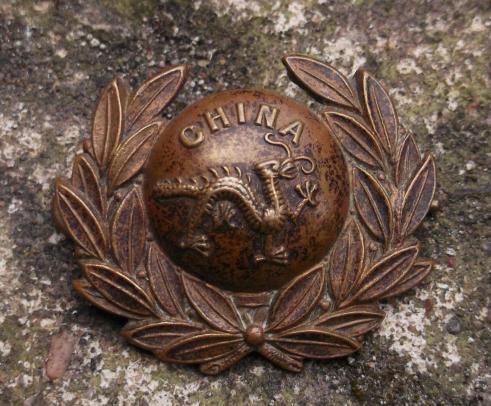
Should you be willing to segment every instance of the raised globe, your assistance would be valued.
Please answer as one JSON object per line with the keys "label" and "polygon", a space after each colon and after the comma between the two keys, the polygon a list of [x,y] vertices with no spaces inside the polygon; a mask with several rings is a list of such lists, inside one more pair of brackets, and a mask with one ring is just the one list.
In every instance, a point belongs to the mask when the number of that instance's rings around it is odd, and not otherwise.
{"label": "raised globe", "polygon": [[227,290],[243,292],[259,292],[279,288],[290,280],[323,260],[342,229],[349,207],[349,181],[346,163],[329,129],[316,114],[291,99],[272,92],[251,90],[233,90],[214,94],[191,105],[170,122],[159,138],[151,153],[145,172],[144,194],[153,235],[170,259],[185,271]]}

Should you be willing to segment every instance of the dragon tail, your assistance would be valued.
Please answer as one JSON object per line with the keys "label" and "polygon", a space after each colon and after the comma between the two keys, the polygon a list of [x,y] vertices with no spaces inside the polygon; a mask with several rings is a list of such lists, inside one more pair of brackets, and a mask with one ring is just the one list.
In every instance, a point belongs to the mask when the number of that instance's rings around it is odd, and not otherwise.
{"label": "dragon tail", "polygon": [[178,183],[162,181],[155,185],[153,190],[153,194],[155,198],[180,197],[192,197],[196,198],[202,193],[202,188],[196,184],[182,183]]}

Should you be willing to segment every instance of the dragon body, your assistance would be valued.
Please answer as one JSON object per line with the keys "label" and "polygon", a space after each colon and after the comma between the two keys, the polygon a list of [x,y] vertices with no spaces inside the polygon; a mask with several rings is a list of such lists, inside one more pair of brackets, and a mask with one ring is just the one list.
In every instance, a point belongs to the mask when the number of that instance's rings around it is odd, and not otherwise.
{"label": "dragon body", "polygon": [[303,172],[307,174],[311,173],[315,168],[313,161],[309,158],[303,156],[295,158],[291,156],[291,151],[286,144],[270,139],[271,134],[267,133],[264,138],[268,143],[283,146],[287,152],[287,159],[270,159],[255,165],[254,169],[261,182],[263,196],[260,200],[250,184],[250,175],[244,177],[239,167],[235,167],[238,176],[231,175],[232,171],[227,167],[222,167],[224,175],[220,175],[215,169],[210,169],[213,179],[201,175],[201,183],[195,177],[188,181],[180,179],[164,180],[157,183],[153,191],[154,197],[158,200],[170,198],[187,197],[195,199],[196,203],[191,214],[186,234],[180,242],[181,247],[193,249],[208,257],[211,252],[211,245],[208,237],[198,231],[200,225],[206,215],[211,215],[216,226],[224,222],[232,226],[231,221],[234,213],[224,202],[231,202],[242,214],[249,227],[264,236],[263,252],[255,255],[255,262],[266,261],[284,265],[288,264],[288,253],[285,247],[280,244],[275,245],[273,241],[274,236],[284,228],[288,219],[295,221],[307,204],[315,206],[314,195],[317,189],[317,184],[307,181],[303,187],[298,183],[295,189],[302,199],[293,210],[288,205],[279,183],[282,178],[291,179],[296,178],[299,172],[299,165],[295,162],[306,159],[310,164],[310,168],[300,167]]}

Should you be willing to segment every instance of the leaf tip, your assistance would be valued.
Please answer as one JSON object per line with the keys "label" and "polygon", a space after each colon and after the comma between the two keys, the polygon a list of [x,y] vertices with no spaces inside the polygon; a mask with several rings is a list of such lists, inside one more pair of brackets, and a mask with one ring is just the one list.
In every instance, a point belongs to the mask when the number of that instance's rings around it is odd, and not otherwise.
{"label": "leaf tip", "polygon": [[178,81],[179,83],[177,88],[176,89],[176,94],[178,90],[179,91],[187,79],[188,74],[189,70],[188,65],[184,64],[181,64],[177,65],[173,65],[165,68],[160,72],[163,73],[169,74],[178,73]]}
{"label": "leaf tip", "polygon": [[83,294],[84,290],[84,285],[85,285],[89,282],[85,279],[77,279],[72,282],[73,289],[74,288],[79,294]]}
{"label": "leaf tip", "polygon": [[58,193],[58,191],[61,187],[65,185],[66,182],[65,181],[61,176],[56,176],[54,183],[55,187],[55,189]]}
{"label": "leaf tip", "polygon": [[291,64],[294,60],[299,58],[301,56],[298,54],[287,54],[282,57],[282,62],[285,66],[287,69],[291,69]]}
{"label": "leaf tip", "polygon": [[133,341],[133,333],[132,335],[133,330],[132,329],[128,327],[128,324],[123,327],[124,328],[120,331],[120,335],[125,339],[131,342]]}
{"label": "leaf tip", "polygon": [[288,73],[293,76],[294,79],[302,81],[298,74],[297,69],[299,68],[297,64],[299,62],[304,61],[317,62],[313,58],[300,54],[287,54],[282,57],[282,62],[286,68]]}

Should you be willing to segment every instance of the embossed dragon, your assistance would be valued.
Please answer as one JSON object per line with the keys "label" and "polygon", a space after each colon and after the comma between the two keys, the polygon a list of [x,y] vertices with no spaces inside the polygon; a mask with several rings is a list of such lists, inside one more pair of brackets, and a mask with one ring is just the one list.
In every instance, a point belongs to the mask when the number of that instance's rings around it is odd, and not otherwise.
{"label": "embossed dragon", "polygon": [[[191,214],[186,234],[180,241],[181,248],[191,248],[205,256],[209,256],[212,248],[208,236],[198,231],[199,227],[206,215],[210,215],[216,227],[225,222],[234,228],[232,220],[235,215],[234,208],[226,204],[231,202],[240,210],[249,227],[264,236],[262,252],[256,254],[254,258],[256,262],[270,262],[282,265],[288,264],[289,252],[283,244],[274,244],[274,236],[284,228],[288,219],[295,222],[306,205],[317,206],[315,195],[318,189],[317,183],[307,180],[303,185],[297,184],[294,189],[302,199],[294,209],[290,208],[280,185],[280,179],[291,180],[297,178],[301,171],[307,175],[315,171],[315,163],[309,156],[294,156],[289,146],[285,143],[272,139],[273,133],[267,133],[263,136],[267,143],[283,148],[287,156],[283,158],[274,158],[263,161],[254,165],[254,170],[261,182],[264,195],[261,200],[251,185],[251,178],[249,174],[244,175],[239,167],[235,166],[236,175],[226,166],[222,167],[223,175],[213,168],[208,169],[213,175],[212,181],[205,176],[196,177],[186,181],[182,179],[162,180],[155,185],[152,197],[158,201],[169,198],[188,197],[197,200]],[[298,163],[306,160],[308,166]]]}

